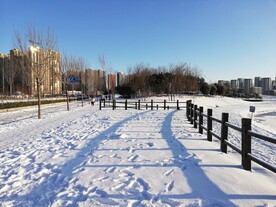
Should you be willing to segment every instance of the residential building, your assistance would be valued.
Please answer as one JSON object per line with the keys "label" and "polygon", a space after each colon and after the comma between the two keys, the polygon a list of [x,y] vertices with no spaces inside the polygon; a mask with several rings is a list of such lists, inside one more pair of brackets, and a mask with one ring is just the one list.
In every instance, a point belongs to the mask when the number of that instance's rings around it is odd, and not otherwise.
{"label": "residential building", "polygon": [[276,81],[272,81],[272,89],[275,90],[276,90]]}
{"label": "residential building", "polygon": [[218,85],[224,86],[227,81],[225,80],[218,80]]}
{"label": "residential building", "polygon": [[125,74],[121,72],[117,72],[117,85],[121,85],[120,86],[124,84],[128,83],[128,75]]}
{"label": "residential building", "polygon": [[262,78],[260,77],[255,77],[254,80],[254,86],[257,87],[261,87],[261,82]]}
{"label": "residential building", "polygon": [[262,78],[262,93],[265,95],[269,94],[269,92],[272,88],[272,85],[271,78],[267,78],[269,77],[265,78]]}
{"label": "residential building", "polygon": [[231,89],[233,90],[237,90],[238,88],[238,81],[236,80],[231,80]]}
{"label": "residential building", "polygon": [[0,93],[4,95],[8,93],[8,87],[5,76],[6,71],[10,64],[10,55],[8,54],[0,54],[0,72],[1,76],[0,81],[1,92]]}
{"label": "residential building", "polygon": [[251,91],[253,95],[261,95],[262,93],[262,87],[252,87],[251,90],[253,91]]}
{"label": "residential building", "polygon": [[244,90],[245,94],[250,95],[251,93],[251,89],[253,85],[253,83],[252,79],[244,79]]}
{"label": "residential building", "polygon": [[10,54],[1,54],[0,58],[0,62],[2,62],[2,68],[1,73],[2,93],[13,95],[13,94],[20,93],[31,95],[36,95],[37,91],[37,84],[39,80],[40,83],[42,95],[52,94],[50,95],[58,94],[62,93],[61,66],[61,56],[58,52],[51,50],[45,50],[38,48],[31,48],[25,53],[17,49],[10,50]]}
{"label": "residential building", "polygon": [[238,78],[238,88],[240,89],[244,89],[244,79],[242,78]]}

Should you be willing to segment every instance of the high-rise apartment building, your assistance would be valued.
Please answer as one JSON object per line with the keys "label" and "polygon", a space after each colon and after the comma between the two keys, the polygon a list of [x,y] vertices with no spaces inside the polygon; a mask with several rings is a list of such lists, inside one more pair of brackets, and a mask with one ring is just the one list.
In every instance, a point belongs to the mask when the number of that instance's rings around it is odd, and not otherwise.
{"label": "high-rise apartment building", "polygon": [[257,87],[261,87],[261,79],[263,78],[259,77],[255,77],[254,80],[254,86]]}
{"label": "high-rise apartment building", "polygon": [[6,94],[8,89],[8,88],[5,76],[6,71],[10,64],[10,55],[8,54],[0,54],[0,72],[1,76],[0,81],[1,92],[0,93],[2,94]]}
{"label": "high-rise apartment building", "polygon": [[128,83],[128,79],[127,81],[128,75],[125,74],[121,72],[117,72],[117,85],[121,85],[120,86],[124,84]]}
{"label": "high-rise apartment building", "polygon": [[244,79],[242,78],[238,78],[238,88],[240,89],[244,89]]}
{"label": "high-rise apartment building", "polygon": [[252,79],[244,79],[244,88],[245,92],[244,90],[245,94],[250,95],[252,91],[251,92],[252,85],[253,87],[253,83]]}
{"label": "high-rise apartment building", "polygon": [[262,93],[265,94],[269,94],[269,92],[272,88],[272,85],[271,78],[262,78]]}
{"label": "high-rise apartment building", "polygon": [[238,88],[238,81],[236,80],[231,80],[231,87],[233,90],[237,90]]}
{"label": "high-rise apartment building", "polygon": [[2,77],[1,81],[2,85],[2,92],[12,95],[18,92],[30,95],[35,95],[37,92],[37,82],[40,81],[42,95],[51,94],[62,94],[61,65],[61,57],[60,53],[50,50],[44,50],[37,47],[34,51],[30,48],[28,52],[23,53],[23,52],[17,49],[10,50],[10,54],[2,54],[0,57],[0,62],[2,62],[2,68],[1,73]]}

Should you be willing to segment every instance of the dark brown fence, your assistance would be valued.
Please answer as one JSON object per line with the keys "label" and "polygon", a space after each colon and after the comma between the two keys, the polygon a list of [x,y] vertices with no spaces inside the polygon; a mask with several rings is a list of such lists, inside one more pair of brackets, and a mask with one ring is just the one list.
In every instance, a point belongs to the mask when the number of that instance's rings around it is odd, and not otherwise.
{"label": "dark brown fence", "polygon": [[[262,160],[251,153],[251,141],[252,137],[263,140],[272,144],[276,144],[276,139],[271,137],[265,136],[251,131],[251,119],[245,118],[241,119],[241,127],[232,124],[228,122],[229,113],[222,113],[221,119],[216,118],[212,116],[212,109],[207,109],[207,114],[203,114],[203,107],[199,107],[196,105],[192,104],[190,100],[185,104],[187,104],[186,109],[186,115],[189,122],[193,124],[194,128],[198,128],[199,133],[203,134],[204,129],[207,133],[207,140],[211,142],[213,137],[214,137],[220,140],[220,148],[222,152],[227,153],[227,147],[231,148],[240,154],[241,154],[241,164],[245,170],[251,170],[251,161],[257,163],[265,168],[270,170],[276,173],[276,167]],[[241,148],[231,143],[228,139],[228,127],[241,133]],[[220,135],[213,133],[213,122],[218,122],[221,126],[221,131]],[[204,125],[204,118],[206,119],[205,121],[206,125]]]}
{"label": "dark brown fence", "polygon": [[144,101],[136,100],[138,101],[118,100],[120,101],[116,100],[107,101],[104,99],[102,100],[101,100],[99,104],[99,108],[100,110],[103,108],[112,108],[113,110],[121,108],[126,110],[129,109],[138,109],[136,110],[149,109],[151,110],[158,109],[156,110],[161,109],[167,110],[172,109],[176,109],[178,110],[186,108],[186,102],[181,102],[178,100],[173,102],[164,100],[165,101],[152,101],[154,100],[148,101]]}

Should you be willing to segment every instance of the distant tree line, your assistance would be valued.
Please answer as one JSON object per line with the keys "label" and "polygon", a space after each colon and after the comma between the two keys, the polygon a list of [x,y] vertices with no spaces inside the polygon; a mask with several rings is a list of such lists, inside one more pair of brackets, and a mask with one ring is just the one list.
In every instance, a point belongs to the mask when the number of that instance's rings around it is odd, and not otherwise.
{"label": "distant tree line", "polygon": [[160,66],[156,68],[143,64],[139,64],[135,66],[128,69],[129,79],[124,85],[116,87],[117,92],[125,98],[138,97],[146,97],[154,95],[172,95],[188,93],[189,94],[194,94],[199,92],[199,84],[201,79],[201,75],[197,68],[192,67],[187,64],[172,65],[168,67]]}
{"label": "distant tree line", "polygon": [[201,93],[204,95],[213,95],[230,96],[232,93],[230,87],[230,85],[228,84],[221,85],[216,83],[212,84],[207,83],[202,77],[200,80],[200,81],[199,85]]}
{"label": "distant tree line", "polygon": [[185,94],[196,94],[211,95],[231,96],[233,93],[229,84],[220,85],[216,83],[212,84],[206,82],[201,73],[197,68],[189,66],[190,65],[184,63],[184,64],[171,65],[170,67],[160,66],[155,68],[144,64],[139,64],[129,68],[128,71],[129,76],[128,81],[124,84],[116,87],[116,91],[125,98],[129,98],[136,97],[145,98],[149,96],[160,95],[172,95],[170,96]]}

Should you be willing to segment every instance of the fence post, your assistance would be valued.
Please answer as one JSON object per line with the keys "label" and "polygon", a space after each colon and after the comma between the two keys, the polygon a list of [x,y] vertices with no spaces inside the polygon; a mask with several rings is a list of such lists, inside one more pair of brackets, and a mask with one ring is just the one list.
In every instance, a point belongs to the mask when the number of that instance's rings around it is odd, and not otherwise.
{"label": "fence post", "polygon": [[140,110],[140,98],[138,101],[138,110]]}
{"label": "fence post", "polygon": [[203,134],[203,127],[202,129],[203,121],[203,114],[202,116],[203,111],[203,107],[199,107],[199,133],[202,134]]}
{"label": "fence post", "polygon": [[137,102],[135,102],[135,108],[137,111]]}
{"label": "fence post", "polygon": [[226,126],[226,122],[228,122],[229,113],[228,115],[228,113],[222,113],[222,117],[221,130],[221,140],[220,147],[222,152],[227,153],[227,143],[226,145],[225,140],[229,139],[228,138],[228,127]]}
{"label": "fence post", "polygon": [[194,112],[193,110],[194,118],[194,128],[197,128],[197,122],[196,124],[197,118],[197,105],[194,105]]}
{"label": "fence post", "polygon": [[146,111],[148,108],[148,104],[146,102]]}
{"label": "fence post", "polygon": [[101,106],[102,100],[100,98],[99,105],[99,110],[101,110]]}
{"label": "fence post", "polygon": [[190,123],[193,124],[193,113],[194,115],[193,110],[194,104],[191,103],[190,106]]}
{"label": "fence post", "polygon": [[125,101],[125,110],[127,110],[127,98]]}
{"label": "fence post", "polygon": [[207,140],[212,142],[212,133],[211,135],[212,127],[212,109],[207,109]]}
{"label": "fence post", "polygon": [[113,99],[113,110],[117,109],[116,108],[116,101],[117,100]]}
{"label": "fence post", "polygon": [[251,153],[251,136],[248,132],[250,129],[251,131],[251,119],[245,118],[243,118],[242,121],[242,134],[241,147],[242,147],[241,151],[242,159],[242,165],[245,170],[251,170],[251,160],[248,155],[248,153]]}
{"label": "fence post", "polygon": [[166,100],[164,100],[164,110],[166,110]]}
{"label": "fence post", "polygon": [[186,103],[186,116],[188,120],[189,122],[190,120],[190,105],[191,101],[189,100],[187,100]]}
{"label": "fence post", "polygon": [[151,110],[153,110],[153,100],[151,100]]}
{"label": "fence post", "polygon": [[158,103],[156,107],[157,109],[158,111]]}
{"label": "fence post", "polygon": [[105,107],[106,101],[107,100],[103,99],[104,103],[104,109]]}
{"label": "fence post", "polygon": [[180,110],[179,105],[179,100],[177,100],[177,110]]}

